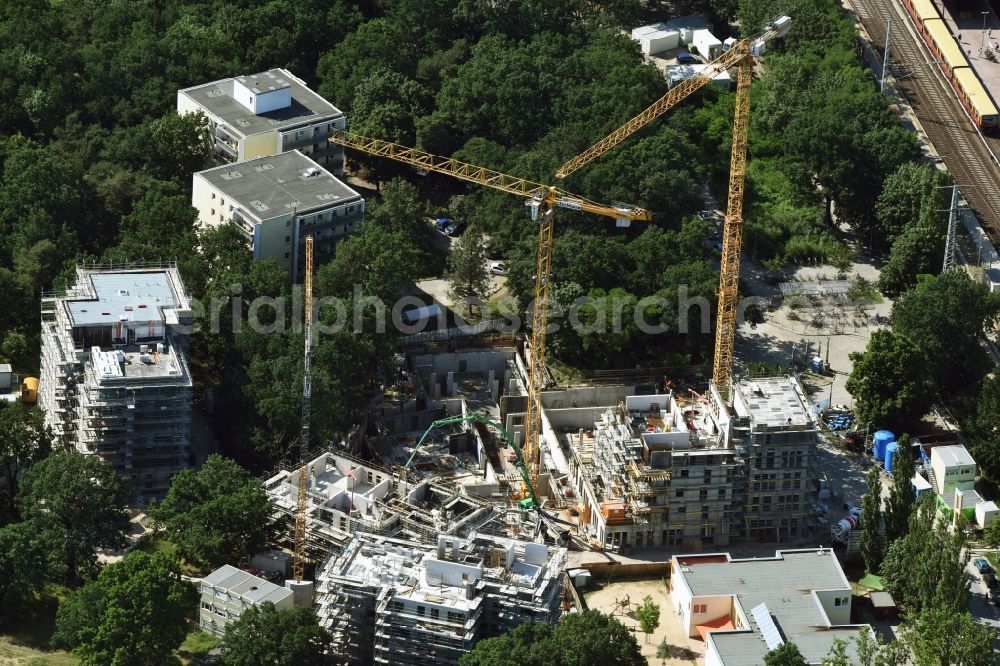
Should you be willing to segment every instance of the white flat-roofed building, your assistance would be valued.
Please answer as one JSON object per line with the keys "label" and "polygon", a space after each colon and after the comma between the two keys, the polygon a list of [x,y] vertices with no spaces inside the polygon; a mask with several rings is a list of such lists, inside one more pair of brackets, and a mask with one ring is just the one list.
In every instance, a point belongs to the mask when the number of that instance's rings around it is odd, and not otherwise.
{"label": "white flat-roofed building", "polygon": [[935,490],[939,494],[953,493],[956,489],[967,490],[974,488],[977,466],[975,461],[963,445],[935,446],[931,451],[931,465],[936,486]]}
{"label": "white flat-roofed building", "polygon": [[689,637],[705,641],[705,666],[759,666],[768,652],[786,642],[795,643],[808,664],[821,664],[836,639],[848,641],[847,652],[850,659],[856,661],[854,642],[864,625],[851,624],[851,587],[832,549],[778,550],[773,558],[733,559],[728,553],[673,556],[671,560],[670,598]]}
{"label": "white flat-roofed building", "polygon": [[273,259],[289,273],[297,284],[304,278],[304,252],[306,235],[313,235],[315,260],[319,265],[333,256],[336,242],[359,229],[364,217],[365,201],[357,192],[297,149],[278,154],[212,168],[193,174],[192,205],[198,210],[199,222],[204,226],[217,226],[231,223],[245,235],[255,259]]}
{"label": "white flat-roofed building", "polygon": [[199,623],[202,630],[221,637],[225,632],[226,625],[235,620],[248,608],[257,607],[268,601],[280,610],[293,608],[293,594],[292,590],[275,584],[230,565],[224,565],[201,580],[200,593]]}
{"label": "white flat-roofed building", "polygon": [[43,296],[41,333],[42,349],[39,402],[54,433],[83,452],[98,454],[130,479],[133,493],[140,501],[164,494],[174,473],[190,465],[191,378],[186,361],[185,348],[192,315],[189,300],[176,267],[123,269],[78,268],[76,284],[68,292]]}
{"label": "white flat-roofed building", "polygon": [[342,112],[285,69],[277,68],[255,74],[225,79],[180,90],[177,94],[177,109],[180,114],[202,112],[209,120],[219,163],[232,163],[298,149],[339,176],[343,174],[343,148],[327,143],[332,130],[346,128],[346,118]]}

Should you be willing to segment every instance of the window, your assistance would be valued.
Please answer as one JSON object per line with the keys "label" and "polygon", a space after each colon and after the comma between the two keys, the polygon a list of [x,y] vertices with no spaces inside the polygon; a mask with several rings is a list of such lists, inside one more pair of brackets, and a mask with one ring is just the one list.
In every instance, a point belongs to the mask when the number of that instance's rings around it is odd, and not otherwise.
{"label": "window", "polygon": [[290,243],[290,236],[286,236],[285,238],[285,242],[288,243]]}
{"label": "window", "polygon": [[390,610],[400,612],[404,611],[404,606],[402,602],[398,601],[393,601],[390,605]]}
{"label": "window", "polygon": [[220,206],[225,206],[225,202],[224,198],[221,198],[220,196]]}
{"label": "window", "polygon": [[844,599],[839,597],[834,599],[834,606],[836,607],[840,607],[846,605],[846,603],[847,599]]}
{"label": "window", "polygon": [[699,495],[699,499],[702,500],[706,500],[708,496],[708,491],[704,488],[700,490]]}
{"label": "window", "polygon": [[284,258],[287,259],[291,258],[290,257],[290,253],[289,252],[285,252],[284,254]]}
{"label": "window", "polygon": [[213,191],[210,195],[210,197],[213,201],[216,197],[216,195]]}
{"label": "window", "polygon": [[689,473],[689,469],[681,469],[680,472],[680,478],[688,478]]}
{"label": "window", "polygon": [[211,208],[210,211],[210,215],[214,216],[216,214],[216,210],[213,208]]}
{"label": "window", "polygon": [[643,536],[641,532],[635,534],[635,545],[640,548],[643,544]]}
{"label": "window", "polygon": [[692,610],[692,614],[699,615],[707,613],[707,604],[694,604]]}
{"label": "window", "polygon": [[675,497],[680,498],[684,497],[684,491],[683,489],[679,489],[675,491]]}
{"label": "window", "polygon": [[286,220],[286,228],[288,228],[291,226],[292,220],[290,219],[288,220]]}
{"label": "window", "polygon": [[725,499],[726,495],[726,489],[724,488],[720,488],[718,492],[718,498],[721,499]]}
{"label": "window", "polygon": [[432,608],[430,613],[430,617],[433,619],[438,619],[439,617],[439,609],[435,608]]}

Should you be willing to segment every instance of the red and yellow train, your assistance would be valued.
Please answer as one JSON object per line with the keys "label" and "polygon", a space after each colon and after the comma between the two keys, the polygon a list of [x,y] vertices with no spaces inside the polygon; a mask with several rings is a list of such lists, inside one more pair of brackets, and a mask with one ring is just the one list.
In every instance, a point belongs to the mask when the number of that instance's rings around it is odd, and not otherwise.
{"label": "red and yellow train", "polygon": [[912,19],[915,26],[938,62],[942,71],[954,90],[958,99],[962,103],[977,126],[984,132],[994,133],[1000,130],[1000,115],[996,105],[971,66],[968,58],[955,38],[932,0],[900,0]]}

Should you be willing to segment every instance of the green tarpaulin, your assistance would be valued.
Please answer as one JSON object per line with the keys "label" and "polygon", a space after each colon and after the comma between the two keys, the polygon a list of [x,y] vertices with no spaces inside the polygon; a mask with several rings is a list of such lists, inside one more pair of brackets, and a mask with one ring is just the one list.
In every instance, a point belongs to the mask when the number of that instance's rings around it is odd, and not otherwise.
{"label": "green tarpaulin", "polygon": [[868,574],[858,582],[859,585],[867,588],[881,591],[886,589],[882,578],[873,574]]}

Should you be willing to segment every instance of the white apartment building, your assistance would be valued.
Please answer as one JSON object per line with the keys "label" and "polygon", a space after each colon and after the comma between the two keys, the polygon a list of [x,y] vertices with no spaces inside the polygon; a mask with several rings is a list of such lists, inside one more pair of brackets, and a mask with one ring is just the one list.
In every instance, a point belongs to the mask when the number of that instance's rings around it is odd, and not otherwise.
{"label": "white apartment building", "polygon": [[98,454],[130,479],[133,492],[141,501],[164,494],[174,473],[190,465],[191,379],[185,356],[186,337],[191,321],[191,307],[176,267],[161,268],[109,269],[78,268],[76,285],[64,293],[43,296],[41,332],[42,352],[38,400],[54,433],[83,452]]}
{"label": "white apartment building", "polygon": [[340,555],[330,559],[317,577],[317,610],[321,623],[334,634],[338,653],[346,656],[351,663],[405,666],[455,665],[481,639],[502,634],[525,622],[547,623],[556,621],[561,613],[562,591],[562,572],[566,559],[566,549],[482,534],[465,539],[440,535],[436,546],[366,534],[356,534]]}
{"label": "white apartment building", "polygon": [[201,629],[220,637],[225,633],[226,625],[238,618],[247,608],[259,606],[266,602],[270,602],[279,610],[291,609],[293,605],[293,590],[277,585],[230,565],[224,565],[202,579],[200,587],[199,622]]}
{"label": "white apartment building", "polygon": [[359,229],[364,216],[365,201],[358,193],[300,151],[294,150],[204,170],[193,175],[192,204],[198,211],[199,223],[205,227],[232,224],[244,234],[255,259],[273,259],[291,275],[297,284],[304,278],[304,252],[306,235],[313,235],[315,260],[319,265],[333,256],[337,241]]}
{"label": "white apartment building", "polygon": [[277,68],[255,74],[225,79],[180,90],[177,94],[177,109],[179,114],[202,112],[209,120],[218,163],[233,163],[298,149],[339,176],[343,173],[343,148],[328,143],[328,137],[334,128],[346,128],[346,119],[343,113],[285,69]]}

